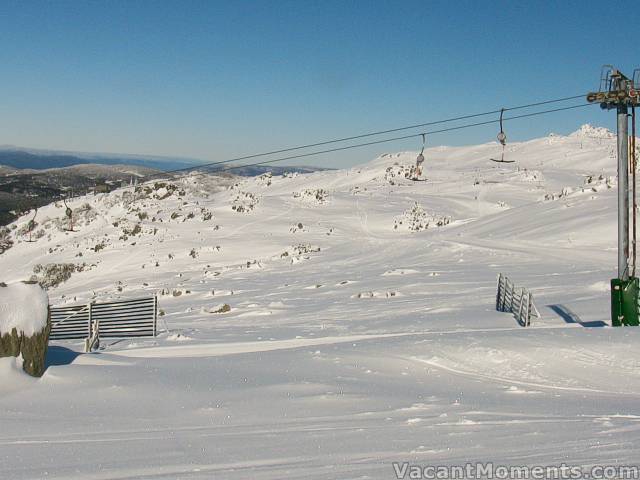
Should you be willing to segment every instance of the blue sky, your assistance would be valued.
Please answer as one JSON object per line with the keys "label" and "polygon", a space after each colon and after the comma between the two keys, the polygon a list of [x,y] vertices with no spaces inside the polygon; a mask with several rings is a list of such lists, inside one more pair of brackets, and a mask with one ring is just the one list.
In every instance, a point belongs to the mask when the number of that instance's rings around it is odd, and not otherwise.
{"label": "blue sky", "polygon": [[[194,157],[213,161],[281,147],[406,125],[547,99],[579,94],[597,88],[601,64],[610,63],[629,73],[640,64],[636,36],[631,35],[631,26],[640,19],[636,2],[617,2],[615,12],[624,12],[627,28],[605,23],[606,2],[370,1],[114,1],[40,2],[3,0],[0,4],[0,91],[3,99],[0,117],[0,144],[53,149]],[[591,108],[512,122],[505,126],[510,140],[523,140],[553,132],[568,133],[588,122],[613,128],[615,115]],[[324,155],[305,162],[319,165],[344,166],[368,160],[379,153],[419,148],[417,139],[340,154]],[[430,144],[460,145],[494,140],[497,128],[491,126],[431,137]]]}

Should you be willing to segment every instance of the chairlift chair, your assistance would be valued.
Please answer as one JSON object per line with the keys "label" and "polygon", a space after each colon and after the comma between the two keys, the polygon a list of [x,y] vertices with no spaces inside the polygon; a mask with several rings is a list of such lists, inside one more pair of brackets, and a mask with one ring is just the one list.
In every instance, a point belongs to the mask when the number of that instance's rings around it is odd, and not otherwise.
{"label": "chairlift chair", "polygon": [[502,108],[500,112],[500,131],[497,136],[497,139],[502,146],[502,150],[500,159],[491,158],[492,161],[499,163],[514,163],[514,160],[505,160],[504,156],[507,137],[503,129],[503,120],[504,108]]}
{"label": "chairlift chair", "polygon": [[71,208],[67,205],[66,200],[67,199],[63,198],[63,202],[66,208],[65,213],[66,216],[69,220],[69,228],[66,229],[66,231],[74,231],[73,228],[73,213]]}
{"label": "chairlift chair", "polygon": [[422,165],[425,159],[423,153],[425,148],[426,142],[426,133],[421,134],[422,138],[422,146],[421,150],[416,159],[416,168],[415,173],[411,179],[415,181],[419,181],[422,174]]}
{"label": "chairlift chair", "polygon": [[32,232],[36,226],[35,219],[37,215],[38,209],[36,206],[33,217],[30,219],[27,225],[27,228],[29,235],[27,242],[34,242],[34,240],[32,240]]}

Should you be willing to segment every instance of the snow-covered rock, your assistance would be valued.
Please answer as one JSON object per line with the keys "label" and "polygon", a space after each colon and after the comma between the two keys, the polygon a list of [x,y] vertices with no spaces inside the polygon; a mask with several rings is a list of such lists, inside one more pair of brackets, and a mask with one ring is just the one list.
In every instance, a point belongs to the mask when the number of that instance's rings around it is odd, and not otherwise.
{"label": "snow-covered rock", "polygon": [[611,139],[616,137],[615,133],[611,132],[611,131],[604,127],[596,127],[589,124],[584,124],[577,130],[569,135],[571,137],[581,137],[594,138]]}
{"label": "snow-covered rock", "polygon": [[48,297],[45,291],[36,283],[17,282],[4,286],[0,284],[0,332],[6,333],[16,329],[21,335],[30,336],[43,330],[47,326],[48,310]]}
{"label": "snow-covered rock", "polygon": [[41,376],[44,372],[50,327],[49,320],[48,295],[37,283],[18,282],[10,285],[0,284],[0,357],[21,357],[23,370],[33,376]]}

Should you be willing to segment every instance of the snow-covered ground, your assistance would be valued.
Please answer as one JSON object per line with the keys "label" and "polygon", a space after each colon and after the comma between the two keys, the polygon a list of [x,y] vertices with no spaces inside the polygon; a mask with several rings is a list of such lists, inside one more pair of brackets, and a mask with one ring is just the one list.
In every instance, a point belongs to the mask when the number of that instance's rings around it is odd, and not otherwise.
{"label": "snow-covered ground", "polygon": [[[0,478],[107,479],[153,478],[312,479],[395,478],[392,462],[437,465],[482,461],[519,465],[629,465],[640,459],[640,331],[609,328],[609,279],[616,275],[616,213],[615,138],[607,131],[586,126],[572,135],[547,137],[507,146],[506,156],[516,164],[490,162],[501,151],[496,143],[466,147],[436,147],[425,151],[425,182],[404,178],[417,153],[386,154],[365,165],[346,170],[235,180],[193,175],[178,181],[146,185],[73,200],[75,232],[67,232],[63,204],[41,208],[31,244],[25,231],[29,216],[20,219],[11,234],[14,245],[0,257],[1,281],[10,282],[37,276],[54,284],[70,273],[71,277],[48,291],[52,304],[59,305],[159,294],[161,334],[155,339],[104,341],[100,353],[80,354],[81,342],[52,342],[49,368],[40,380],[24,378],[10,360],[0,365]],[[501,272],[532,291],[542,317],[529,328],[519,327],[512,315],[495,311],[496,275]],[[74,265],[47,269],[54,262]],[[231,311],[216,314],[226,303]]]}

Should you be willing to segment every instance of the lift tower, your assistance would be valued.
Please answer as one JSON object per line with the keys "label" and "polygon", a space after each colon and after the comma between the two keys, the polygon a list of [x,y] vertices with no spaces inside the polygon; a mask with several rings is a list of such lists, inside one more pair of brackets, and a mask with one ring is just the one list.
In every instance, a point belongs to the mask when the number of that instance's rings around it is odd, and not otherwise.
{"label": "lift tower", "polygon": [[587,95],[587,101],[591,103],[599,103],[602,109],[608,110],[617,109],[617,161],[618,183],[618,277],[611,280],[611,302],[612,326],[639,326],[639,311],[638,294],[640,289],[639,281],[635,274],[635,228],[633,247],[634,251],[633,268],[630,276],[629,233],[629,172],[628,113],[629,107],[634,108],[640,105],[640,70],[635,70],[632,79],[628,78],[618,70],[609,65],[605,65],[601,71],[600,87],[598,92],[592,92]]}

